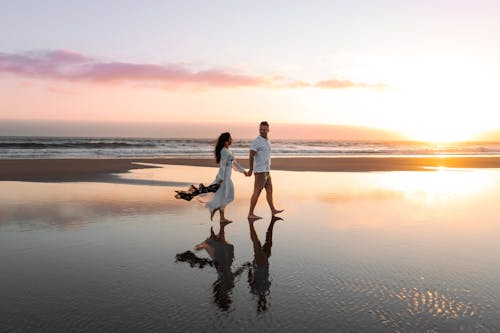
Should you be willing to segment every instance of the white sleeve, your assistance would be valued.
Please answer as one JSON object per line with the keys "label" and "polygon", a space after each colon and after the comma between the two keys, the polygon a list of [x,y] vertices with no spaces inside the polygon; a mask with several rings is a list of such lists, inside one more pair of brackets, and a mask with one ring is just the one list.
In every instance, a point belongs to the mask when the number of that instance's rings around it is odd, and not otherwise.
{"label": "white sleeve", "polygon": [[228,155],[224,148],[221,151],[221,157],[219,165],[219,170],[215,180],[216,184],[217,183],[225,179],[226,167],[228,159]]}
{"label": "white sleeve", "polygon": [[236,160],[235,158],[233,161],[233,169],[242,173],[246,172],[245,171],[245,170]]}
{"label": "white sleeve", "polygon": [[258,146],[257,139],[255,139],[252,143],[250,147],[250,150],[256,151],[258,150]]}

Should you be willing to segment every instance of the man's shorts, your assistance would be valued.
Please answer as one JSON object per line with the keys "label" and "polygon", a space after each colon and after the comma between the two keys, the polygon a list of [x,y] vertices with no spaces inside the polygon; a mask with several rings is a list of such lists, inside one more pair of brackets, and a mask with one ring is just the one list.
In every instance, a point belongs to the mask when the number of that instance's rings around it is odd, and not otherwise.
{"label": "man's shorts", "polygon": [[263,188],[268,186],[272,188],[272,182],[270,172],[260,172],[258,173],[254,173],[255,179],[254,185],[254,189],[262,190]]}

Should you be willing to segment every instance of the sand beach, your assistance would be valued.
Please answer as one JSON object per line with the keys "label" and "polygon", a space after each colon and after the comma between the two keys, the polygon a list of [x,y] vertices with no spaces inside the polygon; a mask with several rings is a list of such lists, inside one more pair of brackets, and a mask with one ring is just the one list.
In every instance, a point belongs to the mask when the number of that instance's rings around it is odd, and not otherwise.
{"label": "sand beach", "polygon": [[[40,181],[83,180],[102,179],[113,173],[120,173],[135,169],[153,167],[139,164],[140,163],[212,167],[218,167],[212,158],[160,158],[106,159],[0,159],[0,181]],[[408,171],[431,171],[440,168],[500,168],[500,156],[409,156],[403,157],[391,156],[383,157],[289,157],[273,158],[272,165],[273,170],[293,171],[344,172]],[[237,159],[245,168],[248,164],[247,159]]]}
{"label": "sand beach", "polygon": [[[0,160],[0,255],[1,331],[186,331],[232,331],[236,329],[268,331],[461,331],[494,332],[499,330],[499,245],[500,229],[497,212],[500,178],[497,158],[396,158],[274,159],[273,181],[276,205],[286,210],[274,221],[262,197],[255,212],[264,218],[253,222],[246,219],[253,180],[236,173],[232,176],[237,194],[225,213],[234,222],[226,226],[210,221],[207,209],[197,200],[189,202],[174,198],[175,191],[200,182],[211,183],[216,171],[213,161],[207,159],[119,160]],[[209,244],[208,249],[194,250],[200,244]]]}

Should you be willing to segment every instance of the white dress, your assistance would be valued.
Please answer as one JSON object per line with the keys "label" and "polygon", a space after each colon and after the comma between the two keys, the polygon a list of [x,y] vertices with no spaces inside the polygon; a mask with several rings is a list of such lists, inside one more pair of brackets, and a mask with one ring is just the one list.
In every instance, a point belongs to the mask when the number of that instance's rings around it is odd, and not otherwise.
{"label": "white dress", "polygon": [[211,200],[206,205],[210,210],[211,214],[215,209],[221,208],[223,209],[228,204],[234,200],[234,187],[233,183],[231,179],[232,170],[233,168],[237,171],[244,173],[245,169],[235,160],[233,155],[231,151],[224,147],[221,151],[221,157],[219,165],[219,170],[217,175],[215,179],[212,183],[219,183],[222,179],[223,181],[221,185]]}

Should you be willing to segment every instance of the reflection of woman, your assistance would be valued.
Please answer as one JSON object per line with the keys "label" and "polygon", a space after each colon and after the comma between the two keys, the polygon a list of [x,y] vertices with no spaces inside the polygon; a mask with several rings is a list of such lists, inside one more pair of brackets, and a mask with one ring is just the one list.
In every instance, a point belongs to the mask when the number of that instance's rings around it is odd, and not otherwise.
{"label": "reflection of woman", "polygon": [[245,173],[244,169],[240,164],[235,161],[232,152],[228,149],[232,143],[232,139],[229,132],[225,132],[220,135],[217,141],[215,149],[215,155],[216,161],[219,165],[219,170],[215,180],[212,184],[216,184],[220,185],[213,198],[205,205],[210,209],[211,220],[218,209],[220,213],[220,222],[232,222],[225,218],[224,212],[227,205],[234,200],[234,186],[231,177],[233,166],[238,172]]}
{"label": "reflection of woman", "polygon": [[189,251],[177,255],[177,261],[184,261],[189,262],[192,267],[197,266],[203,269],[206,265],[215,266],[218,274],[218,278],[213,284],[213,290],[214,302],[224,311],[229,309],[232,303],[231,296],[231,292],[235,285],[235,280],[249,265],[248,263],[243,265],[234,272],[232,272],[231,267],[234,257],[234,246],[226,241],[225,236],[225,226],[229,223],[225,222],[220,222],[220,230],[217,235],[214,233],[213,228],[211,228],[209,237],[199,244],[195,246],[195,251],[206,250],[212,260],[203,259],[198,257],[193,253]]}
{"label": "reflection of woman", "polygon": [[257,312],[267,311],[267,296],[269,295],[271,283],[269,275],[269,259],[271,253],[273,230],[275,222],[282,219],[276,216],[273,216],[266,232],[266,242],[262,246],[256,233],[254,226],[255,219],[249,218],[250,236],[253,243],[254,253],[254,259],[248,273],[248,281],[251,293],[258,297],[257,304]]}

